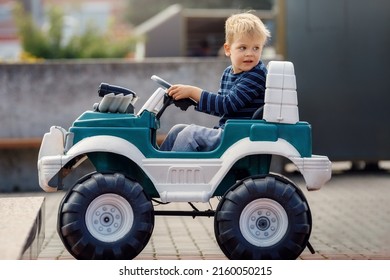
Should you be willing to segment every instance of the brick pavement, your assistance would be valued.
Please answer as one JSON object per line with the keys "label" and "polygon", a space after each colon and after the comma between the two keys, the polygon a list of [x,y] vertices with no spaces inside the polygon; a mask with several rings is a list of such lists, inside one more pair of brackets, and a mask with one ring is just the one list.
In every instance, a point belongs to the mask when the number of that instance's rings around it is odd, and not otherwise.
{"label": "brick pavement", "polygon": [[[316,251],[313,255],[306,249],[299,258],[303,260],[314,259],[318,260],[325,259],[361,259],[366,260],[371,259],[390,260],[390,171],[369,173],[365,172],[352,173],[348,172],[334,173],[331,181],[319,191],[309,192],[303,189],[311,208],[313,219],[313,228],[310,241]],[[163,259],[167,260],[184,259],[198,260],[203,259],[226,259],[218,246],[214,237],[213,218],[201,217],[194,218],[188,217],[177,217],[157,216],[155,220],[155,227],[151,239],[146,247],[136,259],[144,260]],[[46,194],[46,238],[38,259],[74,259],[71,255],[66,251],[59,238],[56,231],[57,210],[62,196],[61,192],[52,194]],[[187,204],[172,204],[168,207],[189,209]],[[303,180],[295,175],[291,179],[303,187]],[[201,209],[209,209],[209,204],[196,204]],[[217,202],[212,200],[212,204]]]}

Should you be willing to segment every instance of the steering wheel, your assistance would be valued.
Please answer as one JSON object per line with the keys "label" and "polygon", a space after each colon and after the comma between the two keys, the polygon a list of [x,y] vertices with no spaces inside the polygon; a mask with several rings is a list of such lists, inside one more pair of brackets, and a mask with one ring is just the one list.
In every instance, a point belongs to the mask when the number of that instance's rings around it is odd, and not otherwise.
{"label": "steering wheel", "polygon": [[155,75],[154,75],[150,78],[157,83],[165,89],[169,89],[171,86],[171,84],[159,77]]}
{"label": "steering wheel", "polygon": [[[170,96],[166,93],[164,97],[163,106],[156,116],[157,120],[158,119],[160,118],[162,114],[169,105],[174,104],[175,106],[180,108],[181,110],[185,111],[191,106],[195,106],[198,104],[192,99],[188,98],[177,100],[175,100]],[[163,79],[155,75],[154,75],[150,78],[157,83],[163,88],[167,90],[168,89],[169,89],[172,85]]]}

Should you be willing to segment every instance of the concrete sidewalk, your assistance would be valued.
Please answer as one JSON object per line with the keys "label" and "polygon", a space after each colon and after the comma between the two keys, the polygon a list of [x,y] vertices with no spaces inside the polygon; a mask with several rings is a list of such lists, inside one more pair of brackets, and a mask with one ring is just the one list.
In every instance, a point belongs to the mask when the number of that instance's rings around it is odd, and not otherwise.
{"label": "concrete sidewalk", "polygon": [[45,236],[44,222],[45,218],[44,215],[45,211],[44,207],[45,203],[43,196],[19,196],[15,197],[0,197],[0,219],[1,223],[0,232],[0,259],[3,260],[28,259],[36,259],[40,253]]}
{"label": "concrete sidewalk", "polygon": [[[306,249],[299,258],[304,260],[309,259],[371,259],[390,260],[390,171],[381,171],[379,172],[342,172],[334,174],[330,182],[319,191],[309,193],[304,187],[303,180],[298,175],[288,176],[302,187],[312,210],[313,222],[313,228],[310,241],[317,253],[312,254]],[[163,259],[167,260],[184,259],[196,260],[203,259],[226,259],[216,242],[214,235],[213,218],[201,217],[175,217],[157,216],[155,220],[155,227],[151,239],[146,247],[136,259],[150,260]],[[52,194],[44,194],[46,198],[46,238],[44,242],[38,259],[74,259],[64,247],[56,231],[57,215],[58,207],[64,193],[56,193]],[[190,210],[188,204],[169,204],[170,209],[183,209]],[[195,204],[200,209],[205,210],[211,207],[207,204]]]}

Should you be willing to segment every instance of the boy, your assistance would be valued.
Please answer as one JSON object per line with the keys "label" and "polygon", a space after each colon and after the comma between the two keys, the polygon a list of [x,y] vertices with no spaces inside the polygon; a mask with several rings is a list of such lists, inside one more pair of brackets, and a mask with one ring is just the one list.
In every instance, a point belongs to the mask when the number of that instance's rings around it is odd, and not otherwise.
{"label": "boy", "polygon": [[238,118],[243,119],[250,119],[255,111],[264,104],[265,83],[267,70],[264,64],[260,61],[262,49],[271,34],[258,17],[250,13],[243,13],[230,16],[226,21],[225,26],[225,42],[224,47],[225,55],[230,57],[231,65],[224,70],[221,80],[220,88],[217,95],[193,86],[177,84],[168,89],[168,94],[175,100],[186,98],[191,98],[199,104],[194,108],[198,111],[221,117],[219,121],[219,126],[214,128],[209,128],[196,125],[186,125],[182,124],[176,125],[171,129],[159,150],[168,151],[170,150],[183,152],[198,151],[210,151],[216,148],[220,143],[222,133],[226,120]]}

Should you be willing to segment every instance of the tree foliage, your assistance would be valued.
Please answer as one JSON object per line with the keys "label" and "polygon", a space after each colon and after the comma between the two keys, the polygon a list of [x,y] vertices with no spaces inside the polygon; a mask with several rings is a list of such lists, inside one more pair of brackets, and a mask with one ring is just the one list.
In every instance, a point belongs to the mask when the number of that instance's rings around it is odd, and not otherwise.
{"label": "tree foliage", "polygon": [[25,11],[21,5],[16,5],[14,11],[14,16],[18,31],[24,53],[34,57],[48,59],[62,59],[85,58],[122,58],[126,56],[134,50],[135,42],[134,38],[115,38],[109,34],[103,34],[92,25],[87,26],[83,33],[78,34],[74,34],[69,38],[65,38],[64,29],[64,14],[62,10],[58,8],[50,8],[47,13],[48,24],[45,26],[39,26],[35,23],[30,14]]}
{"label": "tree foliage", "polygon": [[153,0],[128,0],[128,5],[127,18],[132,24],[137,25],[143,22],[149,18],[173,4],[181,4],[185,8],[221,9],[257,10],[267,10],[272,9],[274,4],[275,0],[212,0],[214,1],[206,0],[184,0],[180,1],[174,0],[161,0],[157,1]]}

